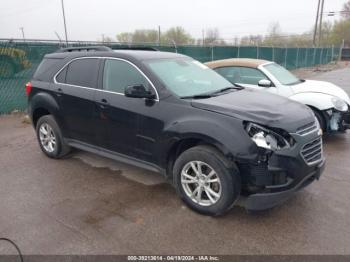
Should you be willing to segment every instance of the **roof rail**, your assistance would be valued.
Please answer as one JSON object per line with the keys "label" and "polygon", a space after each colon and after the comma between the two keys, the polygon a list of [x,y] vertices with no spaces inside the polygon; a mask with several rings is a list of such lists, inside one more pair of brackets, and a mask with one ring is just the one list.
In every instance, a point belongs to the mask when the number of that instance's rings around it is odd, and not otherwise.
{"label": "roof rail", "polygon": [[139,47],[135,46],[127,47],[120,46],[122,47],[114,47],[113,50],[134,50],[149,51],[159,51],[159,50],[153,47]]}
{"label": "roof rail", "polygon": [[112,49],[106,46],[82,46],[80,47],[73,47],[63,48],[58,50],[57,53],[73,52],[77,52],[86,51],[86,52],[93,51],[112,51]]}

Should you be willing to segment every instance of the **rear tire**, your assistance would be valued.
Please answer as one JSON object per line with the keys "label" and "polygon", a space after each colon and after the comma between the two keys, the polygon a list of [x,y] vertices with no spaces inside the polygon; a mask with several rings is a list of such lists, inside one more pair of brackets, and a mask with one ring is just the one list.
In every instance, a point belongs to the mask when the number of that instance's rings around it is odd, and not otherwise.
{"label": "rear tire", "polygon": [[182,200],[192,209],[202,214],[214,216],[222,215],[230,209],[238,198],[240,194],[241,182],[238,170],[234,164],[228,161],[219,151],[212,147],[200,145],[189,149],[184,152],[176,159],[173,170],[174,182],[177,192]]}
{"label": "rear tire", "polygon": [[44,154],[51,158],[59,159],[63,157],[70,152],[70,148],[64,141],[59,127],[56,121],[52,115],[45,115],[40,118],[37,123],[36,127],[36,131],[37,137],[40,147]]}

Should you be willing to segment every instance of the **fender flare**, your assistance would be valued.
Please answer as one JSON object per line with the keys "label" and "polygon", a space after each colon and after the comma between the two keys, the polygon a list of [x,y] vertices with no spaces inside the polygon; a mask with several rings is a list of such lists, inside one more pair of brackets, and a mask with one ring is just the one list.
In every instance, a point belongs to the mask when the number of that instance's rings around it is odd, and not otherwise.
{"label": "fender flare", "polygon": [[[241,160],[248,161],[255,161],[259,155],[256,146],[243,128],[243,123],[238,123],[235,125],[230,121],[223,122],[212,119],[210,123],[204,119],[187,119],[185,120],[176,122],[168,126],[166,126],[160,139],[159,144],[160,145],[156,152],[164,152],[158,156],[158,157],[162,166],[166,165],[169,154],[175,146],[177,146],[179,142],[188,139],[197,139],[213,146],[223,153],[226,158],[231,161]],[[237,130],[234,126],[242,126],[242,129]],[[242,121],[237,119],[238,122]]]}
{"label": "fender flare", "polygon": [[[55,117],[56,121],[59,121],[59,112],[60,108],[59,105],[53,96],[47,93],[43,92],[39,92],[32,97],[30,101],[30,110],[29,115],[32,120],[32,121],[34,125],[33,116],[36,110],[40,109],[44,109],[48,111],[49,113]],[[62,124],[60,123],[59,123],[57,124]]]}

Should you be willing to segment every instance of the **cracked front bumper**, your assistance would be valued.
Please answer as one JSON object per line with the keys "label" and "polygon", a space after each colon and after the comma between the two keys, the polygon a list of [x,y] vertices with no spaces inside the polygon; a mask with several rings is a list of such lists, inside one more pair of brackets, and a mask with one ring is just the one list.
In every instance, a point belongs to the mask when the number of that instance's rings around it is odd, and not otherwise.
{"label": "cracked front bumper", "polygon": [[282,203],[291,197],[295,192],[308,185],[320,177],[324,169],[325,161],[323,154],[322,138],[318,129],[313,132],[301,135],[296,133],[290,134],[296,142],[295,145],[289,148],[272,152],[267,156],[265,161],[261,161],[256,163],[252,163],[242,168],[241,171],[244,175],[243,179],[245,187],[249,194],[245,202],[245,206],[247,210],[263,210],[271,208]]}
{"label": "cracked front bumper", "polygon": [[294,193],[311,184],[314,180],[319,179],[324,169],[325,165],[324,159],[321,163],[314,167],[314,170],[308,174],[298,183],[294,186],[286,190],[282,191],[273,192],[267,193],[259,193],[251,195],[247,198],[245,204],[245,208],[249,211],[260,211],[272,208],[281,204],[290,198],[294,195]]}
{"label": "cracked front bumper", "polygon": [[342,115],[342,121],[341,126],[342,126],[344,130],[349,129],[350,129],[350,110],[347,111],[347,112]]}
{"label": "cracked front bumper", "polygon": [[343,132],[350,128],[350,108],[349,110],[345,112],[341,112],[334,109],[332,109],[324,111],[324,115],[327,120],[327,126],[328,132],[332,133],[337,132]]}

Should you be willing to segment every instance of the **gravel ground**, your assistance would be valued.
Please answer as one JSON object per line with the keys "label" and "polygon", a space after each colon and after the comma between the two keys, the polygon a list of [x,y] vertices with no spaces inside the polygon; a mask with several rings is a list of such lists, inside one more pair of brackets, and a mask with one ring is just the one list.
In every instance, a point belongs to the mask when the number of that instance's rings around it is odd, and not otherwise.
{"label": "gravel ground", "polygon": [[[187,208],[177,196],[174,189],[159,175],[90,154],[76,151],[69,158],[61,160],[52,160],[42,154],[36,141],[33,128],[22,121],[23,115],[12,115],[0,117],[0,211],[0,237],[8,237],[15,241],[25,254],[350,254],[350,161],[350,134],[336,135],[325,140],[325,154],[327,158],[327,167],[322,177],[282,206],[264,213],[248,214],[242,207],[234,207],[230,213],[220,218],[212,218],[197,214]],[[309,76],[314,79],[328,80],[342,86],[349,92],[350,68],[345,67],[327,72],[312,72]],[[0,254],[14,253],[13,248],[4,242],[0,242]]]}

